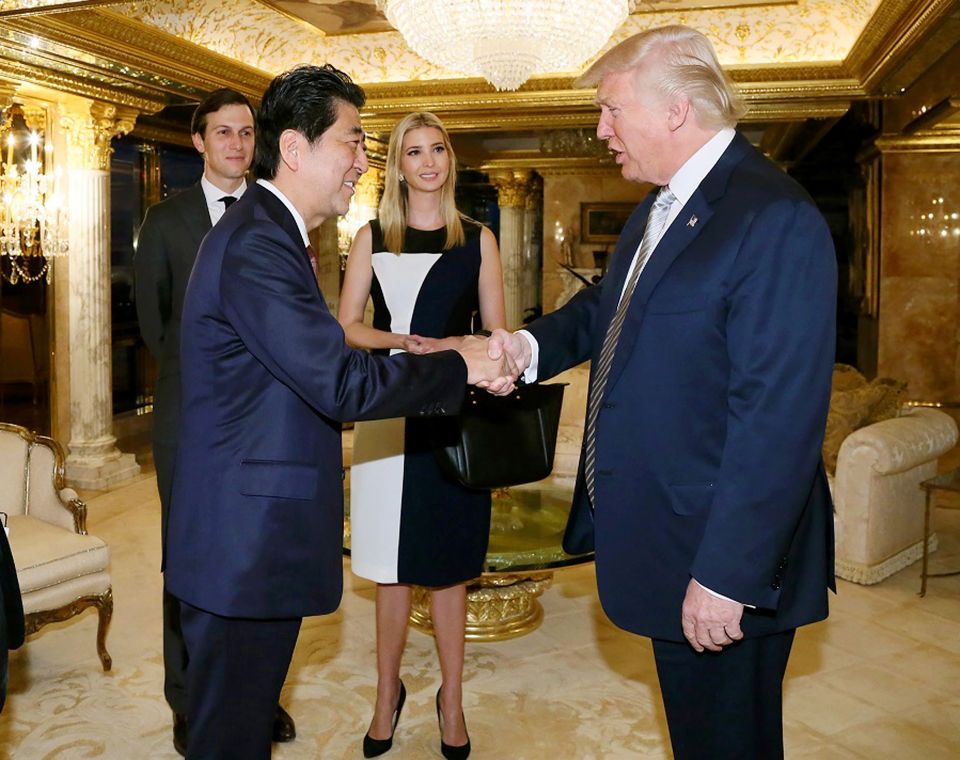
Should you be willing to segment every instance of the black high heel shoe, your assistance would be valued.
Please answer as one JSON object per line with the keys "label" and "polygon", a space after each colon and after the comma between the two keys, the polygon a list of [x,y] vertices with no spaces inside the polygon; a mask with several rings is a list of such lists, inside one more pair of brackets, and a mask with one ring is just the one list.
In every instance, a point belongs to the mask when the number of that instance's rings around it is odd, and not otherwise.
{"label": "black high heel shoe", "polygon": [[400,683],[400,691],[392,723],[391,736],[385,739],[374,739],[367,732],[363,739],[363,754],[365,758],[372,758],[384,754],[392,748],[393,738],[406,697],[406,690],[401,678]]}
{"label": "black high heel shoe", "polygon": [[436,707],[441,736],[441,752],[444,758],[448,760],[465,760],[469,757],[471,749],[471,744],[468,736],[467,742],[462,745],[448,745],[443,740],[443,717],[440,705],[440,695],[441,689],[438,689],[436,697]]}

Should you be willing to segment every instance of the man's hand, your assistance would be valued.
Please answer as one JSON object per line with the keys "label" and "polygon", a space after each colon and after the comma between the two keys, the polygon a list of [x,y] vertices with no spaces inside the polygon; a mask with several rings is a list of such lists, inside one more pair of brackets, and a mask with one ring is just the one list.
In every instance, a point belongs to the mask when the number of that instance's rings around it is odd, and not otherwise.
{"label": "man's hand", "polygon": [[[516,369],[518,378],[529,366],[532,358],[530,343],[521,335],[511,333],[503,329],[495,329],[487,343],[489,358],[496,360],[507,358]],[[492,382],[479,385],[495,395],[507,395],[515,388],[512,381],[508,386],[502,383]]]}
{"label": "man's hand", "polygon": [[499,389],[506,388],[504,395],[512,391],[519,374],[516,365],[508,353],[503,353],[494,359],[487,345],[487,339],[471,336],[463,337],[460,345],[456,350],[460,353],[467,365],[468,373],[467,382],[483,388],[495,387]]}
{"label": "man's hand", "polygon": [[696,580],[690,579],[682,608],[682,626],[685,637],[693,648],[698,652],[702,652],[706,649],[716,652],[744,637],[739,625],[745,605],[717,597],[708,593]]}

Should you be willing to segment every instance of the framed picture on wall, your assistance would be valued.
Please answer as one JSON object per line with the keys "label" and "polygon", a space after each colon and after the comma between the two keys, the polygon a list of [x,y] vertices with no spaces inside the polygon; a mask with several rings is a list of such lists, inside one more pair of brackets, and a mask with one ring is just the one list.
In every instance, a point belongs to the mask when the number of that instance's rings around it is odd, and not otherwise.
{"label": "framed picture on wall", "polygon": [[611,203],[581,203],[581,242],[607,244],[616,242],[620,232],[629,216],[636,207],[636,203],[626,202],[615,202]]}

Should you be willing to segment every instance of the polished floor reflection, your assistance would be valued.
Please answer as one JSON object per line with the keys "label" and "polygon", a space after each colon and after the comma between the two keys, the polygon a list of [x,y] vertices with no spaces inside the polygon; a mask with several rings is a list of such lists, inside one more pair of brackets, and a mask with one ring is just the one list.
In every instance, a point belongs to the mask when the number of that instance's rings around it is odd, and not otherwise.
{"label": "polished floor reflection", "polygon": [[[919,567],[914,565],[873,588],[842,583],[829,621],[800,631],[784,689],[788,758],[896,758],[932,760],[960,757],[960,577],[931,580],[926,599],[918,599]],[[89,496],[89,528],[112,546],[116,612],[108,643],[115,664],[110,674],[100,671],[94,643],[96,622],[92,614],[46,628],[11,658],[11,696],[0,722],[0,756],[20,760],[90,758],[177,758],[170,741],[170,716],[161,695],[159,535],[159,513],[152,474],[107,493]],[[542,596],[546,619],[536,632],[510,641],[467,645],[465,696],[467,721],[476,759],[670,758],[649,643],[618,630],[605,619],[596,600],[592,565],[556,571],[555,585]],[[275,759],[361,758],[360,741],[368,721],[375,690],[373,586],[347,575],[343,606],[335,615],[306,621],[282,698],[298,725],[298,739],[275,750]],[[412,630],[402,673],[410,695],[389,758],[413,760],[440,756],[433,698],[439,679],[432,638]],[[932,556],[935,569],[960,568],[960,512],[937,511],[942,548]]]}

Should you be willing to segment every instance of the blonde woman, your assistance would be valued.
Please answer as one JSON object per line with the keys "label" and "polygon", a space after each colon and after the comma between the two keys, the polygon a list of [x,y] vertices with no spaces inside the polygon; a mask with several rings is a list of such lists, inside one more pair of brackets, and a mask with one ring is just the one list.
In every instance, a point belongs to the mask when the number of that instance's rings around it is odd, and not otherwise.
{"label": "blonde woman", "polygon": [[[374,757],[389,751],[406,694],[399,672],[407,634],[412,584],[431,587],[431,612],[443,681],[436,699],[443,757],[453,760],[469,757],[470,743],[462,711],[462,681],[467,581],[482,574],[490,524],[490,492],[469,490],[441,474],[431,449],[451,430],[452,418],[422,417],[356,424],[351,482],[352,569],[354,574],[377,582],[376,603],[378,689],[374,714],[363,743],[364,757]],[[349,254],[338,316],[350,344],[375,351],[424,353],[456,347],[461,336],[473,332],[475,313],[486,330],[506,326],[499,248],[490,230],[456,211],[454,199],[456,162],[445,127],[433,114],[423,112],[407,115],[394,129],[389,142],[384,192],[378,218],[359,230]],[[372,296],[374,307],[373,326],[362,324],[366,299]]]}

